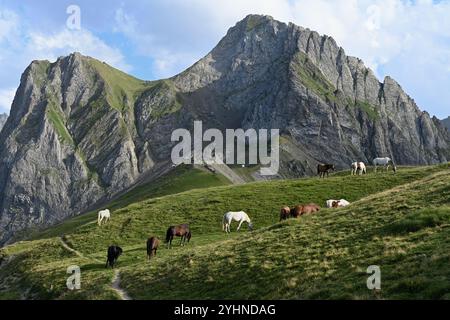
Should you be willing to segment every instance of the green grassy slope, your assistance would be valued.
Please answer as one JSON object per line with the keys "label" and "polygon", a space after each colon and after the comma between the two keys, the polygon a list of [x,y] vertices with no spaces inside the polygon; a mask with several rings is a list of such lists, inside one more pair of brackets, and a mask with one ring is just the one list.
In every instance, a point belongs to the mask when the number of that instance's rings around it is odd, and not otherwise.
{"label": "green grassy slope", "polygon": [[[130,204],[153,198],[179,193],[190,190],[204,188],[214,187],[218,186],[229,185],[230,183],[225,177],[219,174],[213,174],[208,171],[195,168],[188,166],[179,166],[167,174],[151,182],[137,187],[105,206],[113,211],[126,207]],[[97,210],[67,220],[60,224],[51,228],[33,233],[29,238],[33,240],[58,236],[72,231],[78,227],[93,221],[97,216]]]}
{"label": "green grassy slope", "polygon": [[[195,190],[137,202],[113,211],[112,222],[100,228],[95,223],[95,216],[90,216],[91,220],[64,230],[67,243],[81,253],[81,257],[64,249],[58,237],[19,243],[2,249],[3,263],[0,269],[0,298],[19,297],[28,288],[26,296],[40,298],[119,298],[110,287],[112,272],[105,269],[103,263],[108,245],[115,243],[124,248],[124,254],[119,260],[123,288],[135,299],[186,298],[189,291],[189,298],[312,298],[448,298],[449,286],[449,238],[450,169],[446,166],[404,168],[396,175],[389,173],[370,174],[364,177],[336,176],[325,180],[309,179],[256,183],[240,186],[229,186]],[[191,222],[193,237],[191,244],[184,248],[176,247],[171,250],[161,248],[156,259],[146,262],[145,241],[151,234],[163,238],[166,228],[171,224]],[[322,210],[320,214],[278,224],[278,210],[283,205],[292,205],[304,202],[322,203],[329,198],[345,198],[351,202],[358,201],[348,208],[336,210]],[[256,231],[224,235],[221,230],[221,220],[223,213],[230,210],[246,210],[254,220]],[[367,276],[364,271],[370,264],[378,264],[382,269],[382,291],[375,295],[365,287]],[[71,264],[79,264],[82,271],[82,287],[80,291],[70,292],[64,287],[67,276],[64,269]],[[174,285],[182,282],[183,286]]]}

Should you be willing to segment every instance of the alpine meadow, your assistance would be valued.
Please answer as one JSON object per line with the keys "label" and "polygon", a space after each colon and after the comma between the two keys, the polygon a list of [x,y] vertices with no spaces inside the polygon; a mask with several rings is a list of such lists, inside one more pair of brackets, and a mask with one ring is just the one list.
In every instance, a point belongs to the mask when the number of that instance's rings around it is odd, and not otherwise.
{"label": "alpine meadow", "polygon": [[[28,60],[8,115],[0,115],[0,300],[435,300],[450,300],[450,134],[447,120],[441,120],[422,109],[394,78],[387,76],[382,80],[361,59],[347,55],[333,38],[295,24],[281,22],[268,15],[251,14],[235,24],[206,56],[173,77],[149,81],[141,80],[83,52],[73,52],[53,60]],[[211,157],[222,161],[203,161],[203,148]]]}

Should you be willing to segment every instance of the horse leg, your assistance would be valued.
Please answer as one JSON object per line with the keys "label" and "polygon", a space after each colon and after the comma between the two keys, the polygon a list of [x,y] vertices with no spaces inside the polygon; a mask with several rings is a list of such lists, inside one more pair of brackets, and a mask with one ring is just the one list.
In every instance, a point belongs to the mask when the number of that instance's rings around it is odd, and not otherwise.
{"label": "horse leg", "polygon": [[241,220],[238,226],[237,231],[238,233],[240,229],[242,224],[243,224],[243,222],[245,221]]}
{"label": "horse leg", "polygon": [[171,244],[173,237],[173,235],[171,235],[168,240],[167,248],[170,249],[171,249]]}

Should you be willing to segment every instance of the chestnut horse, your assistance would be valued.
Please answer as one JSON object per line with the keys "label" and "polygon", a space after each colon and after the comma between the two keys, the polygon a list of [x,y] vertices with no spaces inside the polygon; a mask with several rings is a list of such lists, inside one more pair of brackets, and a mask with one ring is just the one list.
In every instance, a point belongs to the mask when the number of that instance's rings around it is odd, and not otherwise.
{"label": "chestnut horse", "polygon": [[281,207],[280,216],[280,221],[289,219],[291,215],[291,208],[287,207],[283,207],[282,209]]}
{"label": "chestnut horse", "polygon": [[302,206],[301,216],[302,215],[309,214],[317,212],[319,212],[321,208],[316,204],[312,203]]}
{"label": "chestnut horse", "polygon": [[152,237],[147,240],[147,256],[150,261],[150,259],[151,257],[156,256],[157,250],[159,246],[160,242],[160,240],[156,237]]}
{"label": "chestnut horse", "polygon": [[292,209],[291,210],[291,214],[290,214],[292,218],[297,218],[303,215],[308,214],[314,213],[320,211],[321,207],[316,204],[312,203],[305,205],[299,205]]}
{"label": "chestnut horse", "polygon": [[181,240],[180,245],[183,246],[186,242],[186,240],[189,244],[192,235],[188,224],[181,224],[181,225],[169,227],[166,233],[166,243],[167,243],[169,250],[171,247],[172,241],[175,236],[180,237],[181,237]]}

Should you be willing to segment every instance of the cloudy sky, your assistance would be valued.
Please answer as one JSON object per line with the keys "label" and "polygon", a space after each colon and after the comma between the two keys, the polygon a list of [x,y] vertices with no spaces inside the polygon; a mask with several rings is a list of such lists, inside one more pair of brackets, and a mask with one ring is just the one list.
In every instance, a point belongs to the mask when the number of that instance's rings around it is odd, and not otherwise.
{"label": "cloudy sky", "polygon": [[[440,118],[450,116],[450,0],[441,1],[425,0],[408,1],[404,0],[174,0],[93,1],[0,0],[0,112],[8,112],[22,72],[32,60],[43,59],[53,61],[58,57],[76,51],[95,57],[142,79],[150,80],[171,76],[181,71],[209,52],[235,23],[251,13],[268,14],[281,21],[294,23],[331,36],[345,49],[347,54],[362,58],[375,72],[381,81],[387,74],[396,79],[423,109]],[[80,29],[73,28],[71,16],[72,11],[67,9],[72,5],[78,5],[81,14]]]}

